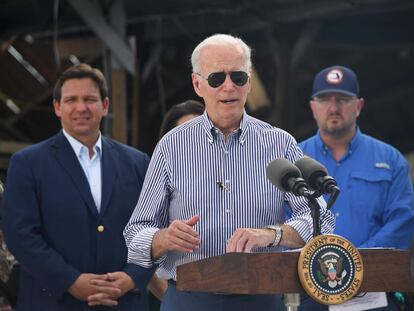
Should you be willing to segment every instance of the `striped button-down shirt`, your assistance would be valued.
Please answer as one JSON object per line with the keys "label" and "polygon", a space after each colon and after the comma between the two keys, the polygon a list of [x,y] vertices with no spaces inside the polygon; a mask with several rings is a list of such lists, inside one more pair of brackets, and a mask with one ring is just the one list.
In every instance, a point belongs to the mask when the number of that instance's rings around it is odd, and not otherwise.
{"label": "striped button-down shirt", "polygon": [[[238,228],[263,228],[268,225],[284,223],[293,227],[306,242],[312,237],[312,221],[307,202],[304,198],[281,192],[266,179],[266,165],[276,158],[285,158],[293,162],[304,156],[293,137],[286,132],[254,118],[244,113],[239,129],[225,138],[222,132],[214,127],[205,112],[202,116],[195,118],[172,130],[161,139],[153,154],[138,203],[124,232],[128,250],[128,261],[146,267],[154,264],[151,258],[151,245],[154,234],[161,228],[168,227],[169,223],[175,220],[187,220],[196,215],[200,215],[200,221],[193,227],[200,235],[200,246],[191,253],[186,253],[171,251],[156,262],[160,264],[159,273],[165,277],[175,279],[176,267],[181,264],[213,256],[224,254],[226,250],[226,242]],[[325,202],[321,199],[322,234],[332,232],[335,223],[334,217],[325,207]],[[284,207],[286,200],[292,208],[292,218],[284,220]],[[271,248],[260,248],[255,251],[263,251],[276,250]]]}

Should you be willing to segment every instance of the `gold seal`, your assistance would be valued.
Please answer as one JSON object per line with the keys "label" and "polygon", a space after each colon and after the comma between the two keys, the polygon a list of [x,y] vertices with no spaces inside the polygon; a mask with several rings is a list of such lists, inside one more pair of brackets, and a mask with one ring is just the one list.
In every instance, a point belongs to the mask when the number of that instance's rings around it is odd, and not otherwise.
{"label": "gold seal", "polygon": [[362,258],[357,248],[348,240],[338,235],[331,234],[327,235],[320,235],[312,239],[305,245],[300,254],[298,264],[298,272],[300,281],[307,294],[315,300],[320,303],[328,305],[340,304],[350,299],[356,295],[362,283],[363,277],[363,265]]}

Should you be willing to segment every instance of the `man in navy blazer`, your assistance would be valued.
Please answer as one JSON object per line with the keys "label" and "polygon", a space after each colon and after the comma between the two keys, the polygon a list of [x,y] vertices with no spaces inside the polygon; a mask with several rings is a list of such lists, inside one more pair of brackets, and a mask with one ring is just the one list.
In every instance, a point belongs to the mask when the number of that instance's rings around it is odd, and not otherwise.
{"label": "man in navy blazer", "polygon": [[122,233],[138,200],[149,160],[146,154],[102,136],[99,129],[102,118],[107,115],[109,104],[106,81],[102,73],[86,64],[80,64],[70,68],[62,74],[54,90],[54,109],[62,124],[62,130],[57,135],[14,154],[10,161],[3,201],[3,225],[8,247],[22,265],[17,310],[113,310],[138,311],[148,309],[144,290],[154,271],[127,263],[127,250]]}

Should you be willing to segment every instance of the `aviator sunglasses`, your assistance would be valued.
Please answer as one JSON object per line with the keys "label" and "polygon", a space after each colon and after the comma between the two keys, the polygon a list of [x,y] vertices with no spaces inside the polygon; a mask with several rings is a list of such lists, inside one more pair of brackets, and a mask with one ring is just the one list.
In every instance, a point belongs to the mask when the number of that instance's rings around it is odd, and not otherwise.
{"label": "aviator sunglasses", "polygon": [[248,80],[249,76],[247,72],[241,71],[233,71],[228,73],[222,72],[216,72],[212,73],[206,78],[199,73],[195,73],[204,79],[208,81],[208,83],[212,88],[216,88],[222,85],[224,82],[226,78],[227,74],[230,75],[230,78],[232,82],[238,86],[242,86],[246,84]]}

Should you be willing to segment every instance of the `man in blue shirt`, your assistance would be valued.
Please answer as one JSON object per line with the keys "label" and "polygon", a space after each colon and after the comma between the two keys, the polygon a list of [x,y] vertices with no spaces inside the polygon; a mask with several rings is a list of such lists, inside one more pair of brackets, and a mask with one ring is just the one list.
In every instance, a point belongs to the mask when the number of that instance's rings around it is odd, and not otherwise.
{"label": "man in blue shirt", "polygon": [[322,70],[315,76],[310,106],[319,129],[316,135],[304,141],[299,144],[304,153],[312,157],[326,166],[329,172],[336,180],[342,191],[332,209],[336,217],[336,224],[335,233],[348,239],[357,247],[390,247],[409,249],[414,230],[413,203],[413,189],[407,162],[398,150],[383,142],[362,133],[356,123],[358,117],[364,105],[364,99],[359,97],[359,85],[357,77],[353,71],[341,66],[334,66]]}

